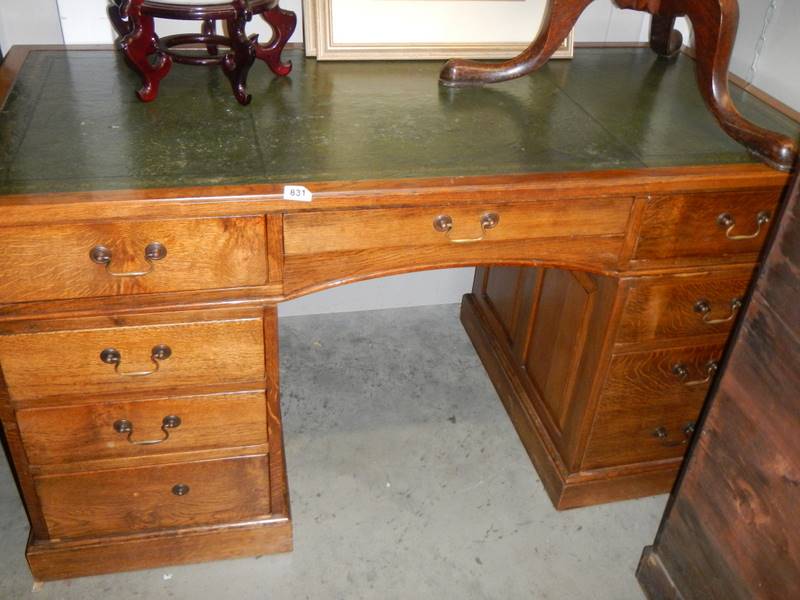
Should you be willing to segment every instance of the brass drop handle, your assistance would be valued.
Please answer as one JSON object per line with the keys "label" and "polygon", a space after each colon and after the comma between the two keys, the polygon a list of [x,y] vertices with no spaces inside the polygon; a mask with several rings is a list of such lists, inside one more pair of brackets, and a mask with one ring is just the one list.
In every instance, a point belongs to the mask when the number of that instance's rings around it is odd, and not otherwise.
{"label": "brass drop handle", "polygon": [[140,446],[149,446],[161,444],[169,439],[170,435],[170,430],[178,428],[182,422],[179,416],[170,415],[163,417],[161,429],[164,435],[160,439],[136,441],[132,439],[134,431],[134,423],[126,419],[121,419],[114,422],[113,429],[118,433],[123,434],[127,434],[127,440],[130,444]]}
{"label": "brass drop handle", "polygon": [[717,324],[732,321],[736,316],[743,303],[740,298],[734,298],[729,303],[730,309],[730,313],[727,317],[721,318],[711,318],[711,312],[712,308],[710,302],[704,299],[698,300],[694,305],[693,310],[701,316],[704,323],[709,324]]}
{"label": "brass drop handle", "polygon": [[155,368],[147,371],[124,372],[119,369],[122,362],[122,357],[120,352],[113,348],[104,349],[100,354],[100,358],[103,363],[114,365],[114,371],[122,376],[129,377],[142,377],[151,375],[160,370],[160,362],[167,359],[171,356],[172,352],[170,347],[163,344],[152,347],[150,358]]}
{"label": "brass drop handle", "polygon": [[731,240],[745,240],[757,238],[761,232],[762,226],[769,223],[771,218],[769,212],[765,211],[761,211],[756,216],[756,221],[757,227],[755,232],[751,234],[732,235],[732,233],[736,226],[735,220],[731,214],[726,212],[721,214],[717,217],[717,222],[720,227],[724,229],[726,237]]}
{"label": "brass drop handle", "polygon": [[696,426],[695,422],[690,422],[685,425],[682,431],[684,438],[677,441],[673,440],[669,440],[669,432],[665,427],[661,426],[657,428],[653,431],[653,436],[660,440],[661,440],[661,445],[665,447],[677,447],[688,444],[695,431]]}
{"label": "brass drop handle", "polygon": [[500,218],[499,214],[492,212],[488,212],[481,216],[480,220],[481,234],[479,237],[469,238],[453,238],[451,235],[454,223],[453,218],[449,215],[438,215],[433,222],[433,227],[435,231],[446,234],[447,238],[453,243],[471,243],[483,240],[487,231],[495,228],[499,224]]}
{"label": "brass drop handle", "polygon": [[687,380],[689,373],[688,367],[683,363],[677,363],[672,366],[672,372],[684,385],[689,387],[703,385],[708,383],[712,380],[718,369],[718,362],[711,360],[706,365],[706,377],[701,380]]}
{"label": "brass drop handle", "polygon": [[144,253],[145,260],[148,264],[148,269],[143,271],[115,272],[111,271],[111,266],[113,255],[112,251],[107,247],[100,245],[93,247],[89,254],[92,261],[98,264],[104,265],[107,273],[113,277],[140,277],[145,276],[152,272],[155,267],[154,262],[164,259],[167,254],[167,250],[165,246],[158,242],[152,242],[146,246]]}

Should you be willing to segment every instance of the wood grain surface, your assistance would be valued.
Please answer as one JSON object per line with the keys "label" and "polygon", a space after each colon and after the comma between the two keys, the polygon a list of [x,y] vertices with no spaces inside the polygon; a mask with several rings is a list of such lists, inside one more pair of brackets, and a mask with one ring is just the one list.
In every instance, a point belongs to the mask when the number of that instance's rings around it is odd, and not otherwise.
{"label": "wood grain surface", "polygon": [[[229,218],[70,224],[0,228],[4,251],[0,256],[0,304],[24,301],[139,294],[263,285],[267,280],[266,231],[264,217]],[[166,250],[165,258],[153,262],[151,272],[141,276],[117,277],[110,273],[146,272],[150,267],[145,258],[145,247],[154,242],[162,244]],[[101,245],[113,254],[108,268],[91,260],[89,251]]]}
{"label": "wood grain surface", "polygon": [[[713,257],[715,262],[723,262],[727,260],[742,260],[743,255],[757,256],[767,237],[769,225],[758,228],[756,218],[759,212],[765,211],[774,219],[779,196],[773,191],[748,193],[740,192],[663,196],[657,195],[652,198],[646,209],[634,258],[640,261],[647,260],[672,259],[682,257]],[[759,235],[751,239],[731,240],[726,237],[726,229],[718,224],[718,217],[724,213],[731,214],[737,225],[730,235],[750,235],[760,230]]]}
{"label": "wood grain surface", "polygon": [[[30,463],[34,465],[53,464],[128,457],[145,457],[158,454],[207,449],[267,444],[266,401],[264,393],[242,393],[211,396],[177,396],[164,399],[87,404],[59,407],[17,410],[17,421]],[[169,436],[164,442],[153,445],[140,445],[144,441],[163,439],[162,423],[163,417],[175,415],[181,419],[181,425],[169,431]],[[126,434],[117,432],[113,425],[121,419],[129,420],[133,426],[133,434],[129,442]]]}
{"label": "wood grain surface", "polygon": [[[524,446],[555,508],[559,510],[662,493],[672,486],[679,467],[679,460],[659,461],[655,463],[642,463],[592,471],[580,472],[565,463],[551,433],[543,422],[520,378],[517,362],[502,345],[502,338],[497,337],[492,315],[485,310],[476,296],[468,293],[462,304],[461,319],[499,395]],[[577,401],[575,411],[580,423],[593,414],[593,408]]]}
{"label": "wood grain surface", "polygon": [[528,350],[521,365],[533,390],[532,396],[536,396],[552,421],[555,430],[562,433],[568,417],[573,390],[589,333],[589,324],[597,289],[590,277],[585,274],[553,269],[549,269],[544,272],[540,287],[531,329],[527,336],[526,344]]}
{"label": "wood grain surface", "polygon": [[646,548],[636,574],[649,599],[671,598],[686,600],[783,600],[797,596],[800,573],[800,445],[797,440],[800,429],[800,369],[800,305],[800,179],[797,175],[744,316],[736,332],[719,384],[712,394],[700,429],[653,545]]}
{"label": "wood grain surface", "polygon": [[[653,440],[671,442],[690,410],[694,414],[705,390],[675,391],[662,372],[674,358],[687,361],[693,376],[724,343],[728,325],[697,329],[683,307],[701,292],[714,308],[747,282],[767,230],[750,241],[728,241],[715,219],[725,210],[736,220],[735,233],[749,233],[758,210],[773,211],[788,176],[756,164],[694,164],[683,155],[654,168],[645,160],[617,161],[629,151],[615,142],[575,137],[572,125],[528,138],[513,120],[499,153],[514,149],[517,163],[486,153],[486,140],[473,135],[419,147],[460,170],[446,173],[402,145],[419,139],[415,127],[404,127],[405,142],[383,135],[378,147],[347,145],[330,131],[332,161],[311,140],[337,119],[323,112],[296,120],[246,119],[246,130],[229,130],[244,140],[224,165],[205,130],[136,130],[130,104],[115,105],[97,123],[123,122],[122,131],[80,127],[53,102],[50,112],[25,95],[46,80],[72,93],[78,106],[95,91],[71,89],[68,79],[40,77],[43,65],[71,60],[53,50],[25,57],[27,50],[14,50],[0,69],[0,98],[9,97],[2,128],[10,150],[0,160],[0,232],[4,245],[0,269],[0,415],[33,529],[27,555],[35,577],[50,579],[291,549],[291,519],[281,420],[276,302],[361,279],[434,268],[483,265],[483,287],[464,300],[462,319],[556,508],[565,508],[666,491],[674,480],[681,453],[650,451]],[[116,278],[88,255],[99,244],[112,251],[111,272],[147,270],[144,249],[156,241],[168,249],[147,275]],[[112,427],[122,417],[134,422],[134,440],[161,437],[160,422],[169,413],[183,418],[166,442],[134,447]],[[246,148],[251,135],[274,144],[286,122],[296,143],[293,152],[260,154]],[[288,181],[300,175],[315,197],[310,204],[285,201],[283,173]],[[624,125],[644,144],[658,125],[638,109]],[[167,344],[172,352],[152,375],[126,378],[125,372],[153,370],[152,348]],[[52,139],[74,140],[76,132],[87,134],[80,152],[65,157]],[[107,347],[121,352],[120,373],[99,358]],[[717,132],[700,128],[697,143],[713,152]],[[442,214],[453,218],[449,235],[433,229],[433,220]],[[497,226],[482,232],[480,219],[489,211],[500,215]],[[305,88],[316,106],[331,106],[318,89]],[[640,441],[654,426],[665,426],[668,436]],[[190,486],[188,495],[177,497],[170,492],[178,482]],[[602,108],[591,92],[583,100],[565,99]],[[581,465],[586,447],[597,469]],[[80,65],[105,64],[87,53]],[[719,162],[748,160],[724,152]],[[575,125],[585,128],[589,110]],[[24,85],[10,90],[17,75]]]}
{"label": "wood grain surface", "polygon": [[[633,353],[613,356],[608,377],[601,395],[582,465],[586,470],[652,460],[660,460],[682,456],[688,447],[689,437],[683,434],[686,426],[697,421],[704,400],[713,379],[704,384],[687,386],[687,382],[705,380],[708,375],[707,363],[712,360],[719,362],[722,356],[722,344],[693,347],[681,347],[652,352]],[[685,365],[689,373],[685,380],[678,377],[672,370],[677,363]],[[658,427],[663,427],[667,437],[662,439],[654,435]]]}
{"label": "wood grain surface", "polygon": [[[264,350],[263,323],[261,318],[229,318],[223,313],[217,313],[217,321],[183,322],[176,316],[161,316],[161,322],[136,325],[134,317],[128,326],[62,330],[0,336],[0,357],[12,401],[35,405],[38,399],[66,395],[85,397],[92,394],[138,391],[227,382],[258,382],[264,380]],[[169,358],[159,361],[159,370],[147,376],[128,376],[124,373],[153,371],[152,348],[163,343],[173,351]],[[121,356],[119,373],[113,365],[104,363],[99,356],[107,348],[117,349]]]}
{"label": "wood grain surface", "polygon": [[127,571],[254,556],[291,551],[293,547],[291,521],[285,517],[265,520],[235,527],[203,527],[173,530],[130,536],[112,536],[80,542],[38,543],[29,546],[26,555],[32,574],[37,581],[45,581]]}
{"label": "wood grain surface", "polygon": [[[481,243],[529,239],[610,235],[624,233],[632,202],[631,198],[600,198],[577,200],[541,201],[505,205],[490,203],[472,208],[442,204],[423,208],[380,209],[356,211],[316,212],[287,215],[284,222],[284,247],[287,256],[380,248],[426,246],[435,245],[442,251],[459,252],[460,245],[451,243],[451,239],[471,239],[483,236]],[[452,230],[447,234],[435,230],[432,223],[440,214],[452,217]],[[482,231],[479,219],[488,212],[499,215],[499,222],[493,229]]]}
{"label": "wood grain surface", "polygon": [[[734,299],[745,300],[753,269],[747,267],[733,272],[685,274],[673,277],[632,279],[625,282],[630,286],[616,340],[617,344],[629,344],[657,340],[668,340],[676,338],[722,334],[729,332],[738,316],[739,309],[733,311],[731,304]],[[706,301],[711,309],[707,314],[707,320],[724,321],[717,323],[707,323],[695,308],[698,301]]]}
{"label": "wood grain surface", "polygon": [[[270,515],[267,455],[220,460],[41,477],[36,477],[36,485],[50,536],[54,538],[86,537],[222,523],[245,522]],[[184,496],[173,494],[174,485],[185,485],[190,488]]]}
{"label": "wood grain surface", "polygon": [[334,286],[379,276],[432,269],[481,265],[508,265],[549,266],[603,273],[616,273],[624,236],[599,236],[595,237],[567,237],[548,239],[488,242],[484,243],[401,247],[334,253],[287,256],[284,267],[284,291],[287,297],[293,297]]}
{"label": "wood grain surface", "polygon": [[519,287],[524,276],[529,272],[519,267],[511,267],[497,266],[495,267],[482,267],[476,271],[475,283],[478,288],[475,293],[480,294],[486,298],[503,329],[509,344],[513,343],[514,335],[520,314],[521,298]]}

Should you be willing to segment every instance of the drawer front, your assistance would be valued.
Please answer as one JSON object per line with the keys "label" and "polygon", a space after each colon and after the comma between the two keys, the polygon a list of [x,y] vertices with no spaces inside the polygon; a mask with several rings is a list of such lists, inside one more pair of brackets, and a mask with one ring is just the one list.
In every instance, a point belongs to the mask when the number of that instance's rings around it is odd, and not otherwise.
{"label": "drawer front", "polygon": [[153,221],[133,221],[102,224],[75,224],[19,227],[1,229],[4,251],[0,256],[0,304],[13,302],[228,288],[266,284],[267,279],[266,234],[264,217],[254,217]]}
{"label": "drawer front", "polygon": [[270,512],[267,456],[263,455],[200,462],[128,469],[101,471],[79,474],[36,477],[35,483],[50,536],[54,538],[82,537],[132,533],[149,530],[240,522],[268,516]]}
{"label": "drawer front", "polygon": [[12,401],[28,401],[62,395],[127,392],[209,384],[263,382],[265,376],[263,320],[253,317],[197,322],[174,322],[91,329],[15,334],[0,337],[0,361]]}
{"label": "drawer front", "polygon": [[634,282],[630,288],[618,331],[617,343],[633,343],[656,340],[727,333],[731,328],[742,306],[752,273],[739,272],[726,278],[704,276],[680,279],[671,278],[664,280]]}
{"label": "drawer front", "polygon": [[267,443],[266,401],[264,393],[240,393],[141,401],[27,409],[17,411],[17,421],[29,463],[36,465],[60,464],[83,461],[146,456],[184,451],[253,446]]}
{"label": "drawer front", "polygon": [[284,248],[287,256],[366,250],[382,248],[407,248],[432,246],[458,254],[470,243],[487,244],[520,240],[620,235],[625,232],[632,201],[629,197],[573,200],[543,200],[524,203],[467,207],[434,207],[354,210],[287,214],[284,223]]}
{"label": "drawer front", "polygon": [[699,415],[710,385],[716,373],[709,363],[719,361],[723,348],[719,345],[708,345],[630,354],[617,355],[612,359],[609,376],[602,392],[582,465],[584,470],[681,457],[685,451],[692,432],[684,432],[687,426],[694,423]]}
{"label": "drawer front", "polygon": [[739,257],[743,255],[757,255],[764,243],[780,197],[780,190],[749,193],[736,192],[656,197],[649,201],[644,214],[634,258],[642,260],[651,260],[694,257],[702,258]]}

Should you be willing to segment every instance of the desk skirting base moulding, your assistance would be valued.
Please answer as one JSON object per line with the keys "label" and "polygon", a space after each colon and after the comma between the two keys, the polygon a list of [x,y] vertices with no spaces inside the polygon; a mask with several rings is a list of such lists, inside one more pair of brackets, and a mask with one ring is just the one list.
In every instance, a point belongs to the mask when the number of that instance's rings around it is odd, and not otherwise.
{"label": "desk skirting base moulding", "polygon": [[[426,269],[478,266],[473,290],[462,302],[462,321],[551,499],[559,510],[669,491],[687,447],[788,180],[787,175],[756,162],[720,130],[699,99],[679,92],[695,85],[688,56],[667,65],[642,49],[579,50],[570,63],[551,64],[539,79],[435,94],[438,66],[427,63],[329,64],[322,70],[293,50],[293,85],[274,85],[265,68],[250,73],[265,100],[233,112],[226,81],[195,94],[193,72],[177,76],[155,104],[124,97],[137,78],[117,51],[14,48],[0,69],[0,138],[8,141],[0,155],[0,230],[6,251],[0,255],[0,419],[31,528],[27,556],[34,578],[46,580],[292,550],[292,525],[282,431],[277,303],[348,282]],[[793,119],[740,90],[737,100],[766,126],[800,132]],[[314,194],[311,203],[284,200],[285,185],[304,185]],[[604,110],[624,105],[635,121]],[[666,127],[660,111],[684,117]]]}

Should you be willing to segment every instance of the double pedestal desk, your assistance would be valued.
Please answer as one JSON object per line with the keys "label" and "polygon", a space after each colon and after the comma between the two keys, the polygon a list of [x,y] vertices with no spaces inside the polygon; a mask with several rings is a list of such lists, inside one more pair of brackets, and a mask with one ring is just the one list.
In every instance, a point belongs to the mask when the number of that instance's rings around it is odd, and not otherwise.
{"label": "double pedestal desk", "polygon": [[[116,52],[15,49],[0,71],[5,104],[0,122],[0,409],[7,446],[32,527],[26,556],[37,580],[291,550],[292,530],[281,426],[276,303],[349,281],[415,270],[477,265],[474,290],[464,298],[461,318],[555,506],[565,508],[665,492],[671,487],[787,181],[787,175],[757,163],[720,131],[695,89],[690,58],[667,64],[641,49],[580,50],[572,63],[551,63],[535,75],[493,88],[439,89],[433,63],[317,64],[294,54],[294,73],[283,81],[255,69],[249,81],[254,103],[243,109],[229,96],[224,75],[176,66],[154,103],[143,105],[130,95],[136,79]],[[765,126],[796,136],[797,124],[752,96],[735,90],[735,99],[746,115]],[[288,184],[306,186],[312,201],[295,202]]]}

